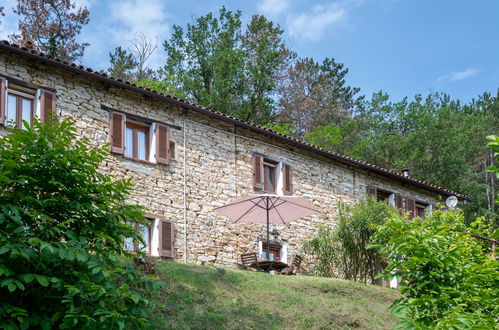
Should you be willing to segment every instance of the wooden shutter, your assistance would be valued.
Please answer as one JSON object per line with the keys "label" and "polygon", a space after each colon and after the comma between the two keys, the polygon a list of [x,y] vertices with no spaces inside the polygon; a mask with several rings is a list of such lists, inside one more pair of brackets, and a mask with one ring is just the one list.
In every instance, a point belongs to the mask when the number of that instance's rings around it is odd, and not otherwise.
{"label": "wooden shutter", "polygon": [[292,193],[292,173],[291,166],[287,164],[284,164],[283,167],[283,190],[284,194],[289,195],[293,194]]}
{"label": "wooden shutter", "polygon": [[403,199],[401,195],[402,194],[396,193],[395,196],[395,207],[398,209],[403,209]]}
{"label": "wooden shutter", "polygon": [[175,257],[174,242],[174,226],[172,221],[166,220],[160,220],[158,228],[159,236],[159,255],[163,257],[173,258]]}
{"label": "wooden shutter", "polygon": [[0,78],[0,124],[5,124],[6,96],[6,82],[5,78],[1,77]]}
{"label": "wooden shutter", "polygon": [[253,187],[256,189],[263,189],[263,180],[262,176],[263,164],[263,157],[255,154],[253,156]]}
{"label": "wooden shutter", "polygon": [[167,126],[162,124],[157,123],[156,126],[156,162],[163,164],[169,164],[170,160],[169,144],[169,131]]}
{"label": "wooden shutter", "polygon": [[372,195],[376,197],[377,193],[377,188],[373,186],[368,186],[366,190],[367,195]]}
{"label": "wooden shutter", "polygon": [[45,122],[51,118],[55,117],[56,113],[56,93],[41,89],[40,106],[40,114],[41,118],[40,118],[42,122]]}
{"label": "wooden shutter", "polygon": [[120,154],[124,154],[125,142],[125,116],[123,113],[115,112],[110,112],[110,122],[111,144],[111,152]]}
{"label": "wooden shutter", "polygon": [[411,199],[406,199],[406,212],[410,212],[409,213],[410,218],[414,218],[416,213],[415,210],[416,209],[415,200]]}

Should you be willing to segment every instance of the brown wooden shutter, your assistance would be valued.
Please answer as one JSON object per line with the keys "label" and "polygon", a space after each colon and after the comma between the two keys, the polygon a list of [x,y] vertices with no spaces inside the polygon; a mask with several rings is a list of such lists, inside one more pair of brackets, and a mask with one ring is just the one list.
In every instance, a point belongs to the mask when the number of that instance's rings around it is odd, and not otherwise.
{"label": "brown wooden shutter", "polygon": [[403,199],[401,195],[402,194],[396,193],[395,196],[395,207],[398,209],[403,209]]}
{"label": "brown wooden shutter", "polygon": [[410,218],[414,218],[416,213],[415,210],[416,206],[415,204],[415,200],[411,199],[406,199],[406,212],[410,212],[409,213]]}
{"label": "brown wooden shutter", "polygon": [[163,164],[169,164],[170,160],[169,144],[169,131],[167,126],[162,124],[157,123],[156,126],[156,162]]}
{"label": "brown wooden shutter", "polygon": [[0,124],[5,124],[5,120],[6,98],[6,82],[5,78],[1,77],[0,78]]}
{"label": "brown wooden shutter", "polygon": [[56,113],[56,93],[41,89],[41,96],[40,100],[41,100],[40,108],[41,122],[45,122],[51,118],[55,117]]}
{"label": "brown wooden shutter", "polygon": [[172,221],[166,220],[160,220],[158,228],[159,230],[159,255],[163,257],[173,258],[175,257],[174,242],[174,226]]}
{"label": "brown wooden shutter", "polygon": [[263,167],[263,157],[255,154],[253,156],[253,187],[256,189],[263,189],[262,171]]}
{"label": "brown wooden shutter", "polygon": [[283,190],[284,194],[289,195],[293,194],[292,193],[292,170],[290,165],[286,164],[284,164],[283,167]]}
{"label": "brown wooden shutter", "polygon": [[124,154],[125,144],[125,116],[123,113],[115,112],[110,112],[110,122],[111,144],[111,152],[120,154]]}
{"label": "brown wooden shutter", "polygon": [[367,194],[368,195],[372,195],[376,197],[377,193],[377,188],[373,186],[368,186],[366,190]]}

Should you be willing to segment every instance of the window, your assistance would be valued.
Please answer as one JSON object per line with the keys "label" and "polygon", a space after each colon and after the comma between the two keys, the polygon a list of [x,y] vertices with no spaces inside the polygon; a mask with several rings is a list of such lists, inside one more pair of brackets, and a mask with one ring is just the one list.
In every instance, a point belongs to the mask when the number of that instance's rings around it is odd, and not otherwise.
{"label": "window", "polygon": [[425,213],[428,207],[428,204],[425,204],[420,202],[416,202],[415,205],[415,215],[418,217],[424,218],[425,217]]}
{"label": "window", "polygon": [[262,240],[262,257],[266,258],[270,261],[280,261],[282,245],[276,242],[272,241],[270,242],[269,255],[267,258],[267,242],[266,240]]}
{"label": "window", "polygon": [[130,238],[125,238],[125,249],[129,251],[137,252],[138,251],[143,252],[150,256],[151,250],[152,228],[153,220],[149,219],[147,224],[135,224],[134,227],[138,231],[140,236],[144,240],[145,245],[138,241],[135,241]]}
{"label": "window", "polygon": [[[164,164],[169,164],[171,151],[170,150],[169,127],[165,124],[150,122],[146,119],[130,115],[115,111],[111,111],[109,124],[111,141],[111,152],[123,155],[131,159],[154,162]],[[151,148],[151,143],[156,144]]]}
{"label": "window", "polygon": [[266,157],[254,153],[253,158],[253,185],[254,189],[273,194],[281,194],[292,195],[292,177],[291,166],[282,162],[276,161]]}
{"label": "window", "polygon": [[30,87],[26,84],[21,82],[12,82],[0,75],[0,124],[7,125],[21,129],[25,128],[23,121],[31,124],[33,117],[38,116],[44,122],[49,118],[55,116],[56,104],[56,96],[55,91],[50,91],[44,88]]}
{"label": "window", "polygon": [[22,121],[25,121],[29,124],[31,124],[31,119],[34,115],[35,92],[34,90],[24,89],[23,91],[9,88],[7,93],[6,120],[7,124],[17,128],[26,128]]}
{"label": "window", "polygon": [[267,159],[264,159],[263,164],[264,175],[263,178],[263,191],[271,193],[275,193],[276,191],[276,185],[277,181],[276,178],[277,176],[276,171],[277,173],[276,168],[277,163]]}
{"label": "window", "polygon": [[150,127],[145,125],[140,124],[131,122],[126,122],[125,145],[125,156],[135,159],[142,160],[148,160],[149,152],[149,131]]}

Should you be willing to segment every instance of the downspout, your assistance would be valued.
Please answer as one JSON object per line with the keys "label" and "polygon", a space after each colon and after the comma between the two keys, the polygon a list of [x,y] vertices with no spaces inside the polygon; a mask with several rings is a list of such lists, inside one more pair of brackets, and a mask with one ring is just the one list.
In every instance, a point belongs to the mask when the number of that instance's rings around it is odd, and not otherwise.
{"label": "downspout", "polygon": [[187,245],[188,247],[187,240],[187,195],[186,174],[186,158],[187,154],[186,145],[186,127],[185,110],[183,116],[183,151],[184,155],[183,160],[183,203],[184,237],[184,263],[187,264]]}

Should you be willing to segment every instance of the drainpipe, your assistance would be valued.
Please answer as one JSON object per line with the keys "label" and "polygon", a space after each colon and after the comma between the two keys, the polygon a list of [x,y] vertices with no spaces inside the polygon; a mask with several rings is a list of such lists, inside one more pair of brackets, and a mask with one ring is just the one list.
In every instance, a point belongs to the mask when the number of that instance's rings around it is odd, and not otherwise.
{"label": "drainpipe", "polygon": [[187,208],[187,197],[186,174],[186,158],[187,154],[186,145],[186,126],[185,111],[183,117],[183,150],[184,154],[183,161],[183,203],[184,237],[184,263],[187,264]]}

